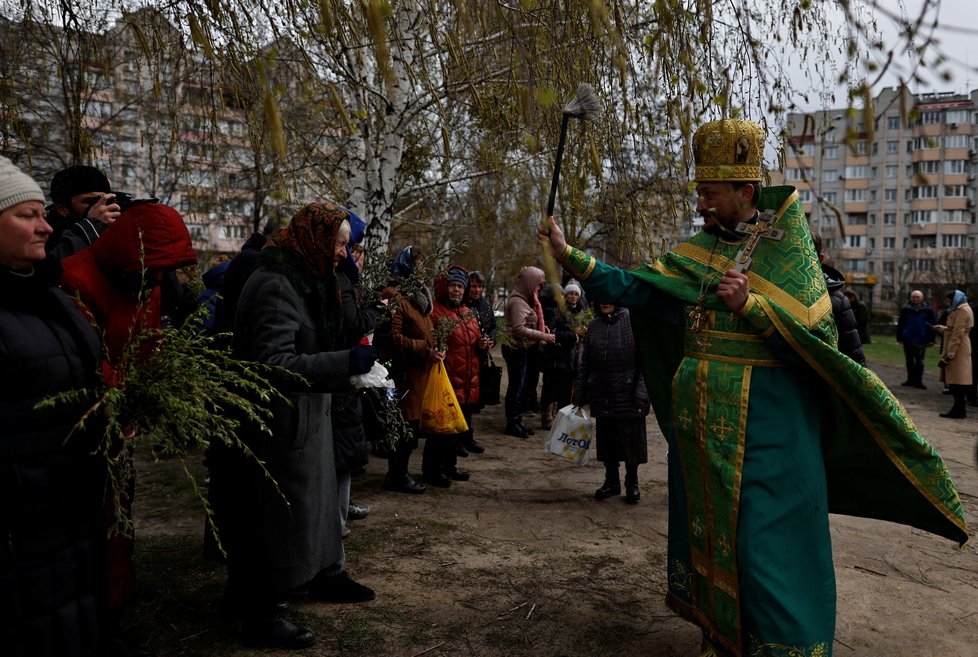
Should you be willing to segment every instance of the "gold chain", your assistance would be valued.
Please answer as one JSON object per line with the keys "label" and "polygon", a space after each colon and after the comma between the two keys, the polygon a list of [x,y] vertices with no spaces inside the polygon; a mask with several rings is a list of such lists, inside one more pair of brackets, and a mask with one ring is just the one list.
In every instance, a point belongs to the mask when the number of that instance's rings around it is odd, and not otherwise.
{"label": "gold chain", "polygon": [[719,244],[719,237],[715,237],[715,241],[702,278],[696,306],[689,316],[692,322],[692,330],[698,334],[707,318],[707,314],[704,307],[706,300],[706,291],[711,284],[715,281],[716,277],[719,272],[713,271],[712,264],[713,259]]}

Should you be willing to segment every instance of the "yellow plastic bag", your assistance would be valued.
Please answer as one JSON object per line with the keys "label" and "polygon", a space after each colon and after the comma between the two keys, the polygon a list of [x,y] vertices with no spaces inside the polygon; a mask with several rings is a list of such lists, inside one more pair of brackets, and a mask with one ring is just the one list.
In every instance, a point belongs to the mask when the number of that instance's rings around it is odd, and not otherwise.
{"label": "yellow plastic bag", "polygon": [[468,430],[468,426],[463,416],[443,362],[440,360],[433,365],[428,377],[423,399],[420,423],[421,433],[450,434],[460,433]]}

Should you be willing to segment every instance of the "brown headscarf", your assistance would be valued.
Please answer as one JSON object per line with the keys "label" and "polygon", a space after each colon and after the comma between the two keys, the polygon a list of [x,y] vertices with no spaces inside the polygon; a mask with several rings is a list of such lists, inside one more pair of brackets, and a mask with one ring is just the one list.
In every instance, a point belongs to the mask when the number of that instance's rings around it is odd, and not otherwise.
{"label": "brown headscarf", "polygon": [[275,247],[291,249],[301,254],[313,275],[322,280],[333,276],[333,252],[340,226],[344,220],[349,220],[349,212],[344,209],[327,202],[308,204],[299,210],[285,227],[278,229],[267,241],[265,247]]}
{"label": "brown headscarf", "polygon": [[342,222],[348,220],[349,214],[346,210],[330,203],[312,203],[300,209],[285,227],[277,230],[266,243],[261,252],[261,264],[286,276],[299,294],[309,298],[315,318],[321,328],[320,336],[324,350],[333,350],[342,342],[343,317],[341,311],[341,291],[333,267],[333,253]]}

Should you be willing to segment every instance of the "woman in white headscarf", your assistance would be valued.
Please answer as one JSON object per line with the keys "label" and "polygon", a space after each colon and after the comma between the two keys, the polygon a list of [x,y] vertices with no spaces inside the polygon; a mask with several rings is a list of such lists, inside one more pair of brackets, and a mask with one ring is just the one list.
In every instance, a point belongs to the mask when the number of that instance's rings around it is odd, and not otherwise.
{"label": "woman in white headscarf", "polygon": [[973,312],[964,293],[959,290],[947,294],[950,305],[945,325],[937,325],[933,328],[944,337],[940,364],[941,370],[941,380],[950,387],[954,402],[950,410],[939,415],[946,418],[961,419],[966,417],[965,404],[966,393],[972,382],[971,346],[969,333],[974,324]]}

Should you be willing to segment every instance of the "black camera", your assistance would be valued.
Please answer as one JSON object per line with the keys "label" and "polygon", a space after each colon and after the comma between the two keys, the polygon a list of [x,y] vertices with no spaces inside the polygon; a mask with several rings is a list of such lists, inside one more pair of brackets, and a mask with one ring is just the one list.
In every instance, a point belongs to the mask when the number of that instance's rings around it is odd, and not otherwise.
{"label": "black camera", "polygon": [[111,201],[120,206],[120,212],[124,212],[134,205],[145,203],[158,203],[159,199],[155,197],[141,198],[134,198],[133,195],[125,192],[114,191],[115,198]]}
{"label": "black camera", "polygon": [[[159,199],[155,197],[141,198],[134,198],[132,194],[125,192],[117,191],[113,191],[114,199],[107,201],[108,204],[114,203],[119,206],[120,212],[124,212],[134,205],[145,203],[158,203]],[[89,209],[99,201],[97,197],[89,202]]]}

